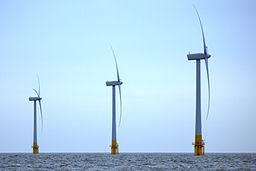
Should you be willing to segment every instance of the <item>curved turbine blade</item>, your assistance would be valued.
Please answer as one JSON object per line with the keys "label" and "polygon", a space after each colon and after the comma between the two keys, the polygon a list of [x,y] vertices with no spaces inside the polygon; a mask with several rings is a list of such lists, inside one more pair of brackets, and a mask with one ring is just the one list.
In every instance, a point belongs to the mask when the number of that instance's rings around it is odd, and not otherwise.
{"label": "curved turbine blade", "polygon": [[118,87],[119,85],[119,89],[120,103],[120,113],[119,126],[120,127],[122,116],[122,103],[121,90],[121,86],[119,83]]}
{"label": "curved turbine blade", "polygon": [[203,40],[204,50],[204,54],[207,54],[207,46],[206,46],[204,33],[202,24],[199,13],[198,12],[195,6],[193,6],[197,14],[199,20],[202,33]]}
{"label": "curved turbine blade", "polygon": [[119,83],[120,82],[119,71],[118,72],[118,67],[115,54],[112,46],[110,44],[111,48],[115,61],[117,73],[117,77]]}
{"label": "curved turbine blade", "polygon": [[[120,114],[119,127],[120,127],[122,115],[122,104],[121,89],[121,85],[119,84],[118,86],[119,88],[120,104]],[[112,46],[111,47],[111,43],[110,45],[112,52],[113,55],[115,60],[117,75],[117,79],[119,83],[122,82],[120,80],[118,68],[117,62],[114,50]]]}
{"label": "curved turbine blade", "polygon": [[34,89],[32,90],[38,95],[36,96],[40,97],[38,92]]}
{"label": "curved turbine blade", "polygon": [[41,128],[43,131],[43,118],[42,111],[41,100],[39,100],[39,105],[41,117]]}
{"label": "curved turbine blade", "polygon": [[209,73],[208,62],[208,58],[206,58],[205,61],[207,75],[208,85],[208,106],[207,115],[206,119],[208,119],[209,112],[210,106],[210,86]]}
{"label": "curved turbine blade", "polygon": [[40,82],[39,75],[37,73],[38,85],[39,86],[38,93],[38,97],[40,97]]}

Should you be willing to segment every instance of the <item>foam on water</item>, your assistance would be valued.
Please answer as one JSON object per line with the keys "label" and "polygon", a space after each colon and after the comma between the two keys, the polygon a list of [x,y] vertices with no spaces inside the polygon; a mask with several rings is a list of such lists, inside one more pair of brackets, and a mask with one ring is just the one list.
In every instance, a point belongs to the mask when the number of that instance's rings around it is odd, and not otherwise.
{"label": "foam on water", "polygon": [[189,170],[222,170],[220,169],[229,170],[227,169],[236,170],[256,170],[256,154],[229,154],[221,153],[213,154],[208,154],[204,156],[194,156],[193,154],[185,153],[122,153],[118,155],[113,155],[105,153],[43,153],[35,155],[34,154],[20,153],[16,154],[12,153],[4,153],[0,155],[0,170]]}

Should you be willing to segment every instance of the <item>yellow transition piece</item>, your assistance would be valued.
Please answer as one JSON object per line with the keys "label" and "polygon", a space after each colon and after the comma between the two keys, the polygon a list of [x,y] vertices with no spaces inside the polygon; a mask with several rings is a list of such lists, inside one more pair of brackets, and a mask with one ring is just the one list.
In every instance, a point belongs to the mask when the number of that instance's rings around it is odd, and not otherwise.
{"label": "yellow transition piece", "polygon": [[111,150],[111,154],[118,154],[119,152],[118,151],[118,147],[117,140],[112,140]]}
{"label": "yellow transition piece", "polygon": [[204,148],[205,145],[202,141],[202,135],[195,135],[195,144],[193,144],[194,146],[194,155],[205,155],[205,146]]}
{"label": "yellow transition piece", "polygon": [[39,152],[39,145],[38,147],[36,142],[34,142],[33,145],[33,154],[38,154]]}

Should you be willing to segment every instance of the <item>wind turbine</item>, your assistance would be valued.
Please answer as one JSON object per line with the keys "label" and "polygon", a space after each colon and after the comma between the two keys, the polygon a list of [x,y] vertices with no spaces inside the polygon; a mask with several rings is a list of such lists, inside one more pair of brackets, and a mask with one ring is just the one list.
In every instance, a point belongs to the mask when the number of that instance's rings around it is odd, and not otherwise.
{"label": "wind turbine", "polygon": [[43,125],[43,121],[42,110],[41,102],[42,98],[40,96],[40,84],[39,77],[36,78],[38,78],[38,82],[39,86],[38,91],[34,89],[32,90],[36,93],[37,97],[29,97],[29,101],[33,101],[34,103],[34,128],[33,143],[33,152],[34,154],[38,154],[39,152],[38,148],[40,147],[37,144],[37,116],[36,111],[37,113],[37,107],[36,109],[37,105],[36,103],[38,100],[39,104],[40,111],[41,117],[41,126]]}
{"label": "wind turbine", "polygon": [[202,23],[199,14],[196,8],[194,7],[198,17],[201,29],[203,40],[204,53],[187,54],[188,60],[196,60],[196,115],[195,134],[195,143],[193,143],[194,147],[194,155],[204,155],[205,153],[205,147],[204,149],[205,144],[203,140],[202,139],[201,120],[201,75],[200,60],[205,60],[205,64],[206,68],[208,83],[208,102],[207,117],[205,118],[208,118],[209,111],[210,105],[210,84],[209,77],[208,60],[211,56],[207,51],[207,47],[205,42],[205,38]]}
{"label": "wind turbine", "polygon": [[111,154],[117,154],[119,153],[118,148],[116,133],[116,99],[115,86],[117,86],[119,87],[120,103],[120,115],[119,126],[120,126],[122,114],[122,104],[121,91],[121,87],[122,81],[120,79],[119,74],[118,67],[115,54],[113,49],[111,45],[111,49],[114,57],[116,67],[117,75],[117,81],[108,81],[106,82],[106,86],[112,86],[112,141],[111,150]]}

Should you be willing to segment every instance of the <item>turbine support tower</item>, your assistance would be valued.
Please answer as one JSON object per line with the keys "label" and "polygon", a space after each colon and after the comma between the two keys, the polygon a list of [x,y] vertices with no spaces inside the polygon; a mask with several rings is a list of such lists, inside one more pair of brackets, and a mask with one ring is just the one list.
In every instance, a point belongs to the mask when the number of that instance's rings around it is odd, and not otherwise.
{"label": "turbine support tower", "polygon": [[112,86],[112,139],[111,150],[111,154],[117,154],[119,153],[117,141],[116,128],[116,92],[115,87],[116,85],[120,86],[122,83],[123,82],[115,81],[108,81],[110,82],[106,82],[106,86]]}
{"label": "turbine support tower", "polygon": [[113,85],[112,88],[112,139],[111,150],[111,154],[118,154],[118,147],[116,135],[116,100],[115,89],[115,85]]}
{"label": "turbine support tower", "polygon": [[39,146],[37,144],[37,125],[36,110],[36,100],[34,100],[34,129],[33,144],[33,154],[38,154],[39,152]]}
{"label": "turbine support tower", "polygon": [[195,134],[195,143],[193,144],[194,146],[194,155],[204,155],[205,153],[204,146],[204,142],[202,140],[201,122],[201,70],[200,61],[198,58],[196,61],[196,117]]}
{"label": "turbine support tower", "polygon": [[[42,98],[40,97],[29,97],[29,101],[33,101],[34,103],[34,123],[33,138],[33,154],[38,154],[39,152],[39,146],[37,144],[37,106],[36,102],[39,101],[39,106],[40,104],[41,105],[40,99],[41,100]],[[40,110],[42,113],[41,106],[40,107]]]}

